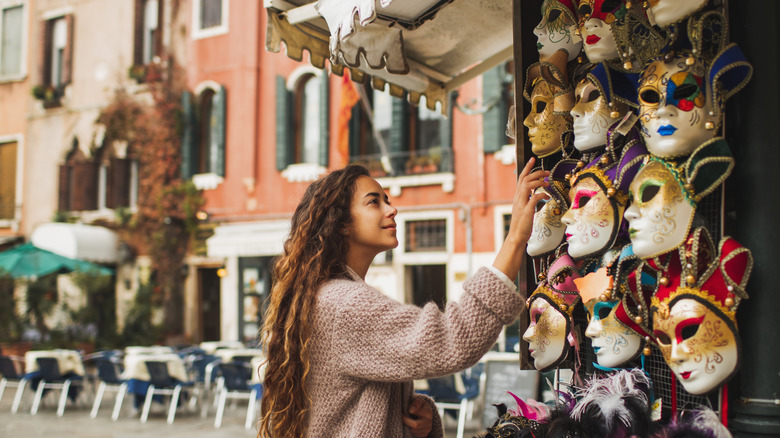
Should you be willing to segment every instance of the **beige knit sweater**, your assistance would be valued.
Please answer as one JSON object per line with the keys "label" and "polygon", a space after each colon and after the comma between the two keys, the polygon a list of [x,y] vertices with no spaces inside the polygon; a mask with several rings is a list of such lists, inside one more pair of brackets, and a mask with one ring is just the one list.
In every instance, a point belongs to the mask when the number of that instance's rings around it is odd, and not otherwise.
{"label": "beige knit sweater", "polygon": [[[522,309],[523,304],[519,296],[487,268],[481,268],[464,286],[465,291],[459,302],[450,302],[443,313],[431,302],[423,307],[401,304],[369,286],[358,277],[328,281],[319,290],[313,317],[313,329],[311,341],[310,372],[307,389],[311,399],[308,426],[308,437],[358,437],[363,438],[386,437],[412,437],[411,430],[403,425],[402,418],[413,396],[413,380],[447,375],[474,365],[494,344],[503,326],[514,321]],[[429,437],[443,437],[441,421],[434,407],[434,427]]]}

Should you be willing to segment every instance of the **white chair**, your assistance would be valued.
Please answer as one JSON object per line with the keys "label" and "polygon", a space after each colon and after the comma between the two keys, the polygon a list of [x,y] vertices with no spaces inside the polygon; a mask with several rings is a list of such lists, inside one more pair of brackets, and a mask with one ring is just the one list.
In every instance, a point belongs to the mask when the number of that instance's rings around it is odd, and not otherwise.
{"label": "white chair", "polygon": [[91,418],[96,418],[101,403],[106,390],[117,392],[111,419],[116,422],[120,413],[123,401],[128,389],[128,385],[126,381],[120,378],[120,373],[118,372],[116,364],[105,358],[96,361],[98,376],[100,381],[90,415]]}
{"label": "white chair", "polygon": [[455,378],[461,378],[460,375],[451,375],[443,377],[437,378],[427,380],[429,390],[426,393],[435,399],[438,412],[444,424],[445,410],[454,410],[458,411],[458,419],[457,438],[463,438],[465,430],[465,423],[471,416],[473,409],[473,402],[479,395],[479,377],[475,375],[476,381],[464,381],[465,393],[458,392],[455,385]]}
{"label": "white chair", "polygon": [[38,357],[36,360],[38,366],[41,379],[38,385],[30,414],[36,415],[45,389],[53,389],[61,391],[57,412],[57,416],[60,417],[64,414],[64,410],[70,390],[72,385],[82,385],[81,379],[73,379],[64,377],[60,371],[58,362],[56,358],[44,357]]}
{"label": "white chair", "polygon": [[167,363],[156,361],[146,361],[145,364],[148,370],[150,377],[150,385],[147,391],[142,413],[141,418],[141,422],[146,423],[151,405],[154,395],[167,395],[171,397],[167,421],[168,425],[173,423],[180,395],[183,388],[193,386],[188,382],[179,382],[174,380],[168,372]]}
{"label": "white chair", "polygon": [[258,391],[255,387],[248,385],[251,378],[251,367],[246,363],[241,363],[234,362],[230,363],[224,363],[217,366],[219,374],[220,373],[217,397],[218,403],[217,411],[214,425],[217,428],[221,427],[225,407],[227,399],[248,399],[248,404],[245,425],[246,430],[251,429],[255,412],[256,400],[258,395]]}
{"label": "white chair", "polygon": [[1,401],[6,387],[16,387],[16,393],[12,405],[11,412],[16,414],[21,401],[22,396],[26,386],[27,381],[22,374],[18,373],[11,357],[7,356],[0,356],[0,374],[2,374],[2,379],[0,379],[0,401]]}

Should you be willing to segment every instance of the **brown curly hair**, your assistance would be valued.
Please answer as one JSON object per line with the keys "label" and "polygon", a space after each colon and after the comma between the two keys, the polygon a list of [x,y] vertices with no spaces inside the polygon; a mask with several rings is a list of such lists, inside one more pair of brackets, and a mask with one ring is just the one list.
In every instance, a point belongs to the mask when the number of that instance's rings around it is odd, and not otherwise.
{"label": "brown curly hair", "polygon": [[352,165],[335,171],[313,183],[308,187],[293,216],[290,234],[284,244],[284,252],[276,261],[273,272],[274,281],[261,335],[267,359],[261,408],[262,412],[258,437],[302,437],[305,431],[306,418],[310,405],[306,384],[309,368],[310,317],[318,288],[324,281],[346,275],[346,257],[348,243],[343,231],[352,221],[350,206],[358,177],[370,175],[364,167]]}

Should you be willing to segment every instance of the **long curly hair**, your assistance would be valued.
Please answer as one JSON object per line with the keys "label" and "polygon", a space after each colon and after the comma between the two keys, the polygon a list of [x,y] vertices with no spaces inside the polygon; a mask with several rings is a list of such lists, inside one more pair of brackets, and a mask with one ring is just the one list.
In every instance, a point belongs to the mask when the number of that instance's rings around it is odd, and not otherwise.
{"label": "long curly hair", "polygon": [[364,167],[352,165],[335,171],[311,184],[293,214],[290,234],[284,244],[284,252],[276,261],[273,271],[274,282],[264,320],[261,338],[266,351],[267,363],[264,381],[264,391],[261,404],[262,414],[258,438],[301,437],[304,433],[310,402],[306,389],[309,365],[310,316],[314,306],[316,291],[323,282],[346,275],[347,237],[343,231],[352,221],[350,206],[358,177],[370,175]]}

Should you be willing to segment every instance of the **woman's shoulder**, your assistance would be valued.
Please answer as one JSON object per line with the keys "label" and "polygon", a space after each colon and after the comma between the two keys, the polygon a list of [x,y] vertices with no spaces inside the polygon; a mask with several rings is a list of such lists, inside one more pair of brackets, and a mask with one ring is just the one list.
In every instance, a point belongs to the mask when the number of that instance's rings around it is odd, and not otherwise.
{"label": "woman's shoulder", "polygon": [[318,291],[317,297],[318,307],[323,308],[333,308],[337,309],[341,312],[350,311],[359,311],[356,309],[369,307],[386,306],[391,299],[375,288],[363,282],[345,278],[329,279],[321,285]]}

